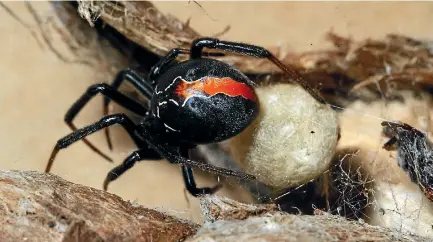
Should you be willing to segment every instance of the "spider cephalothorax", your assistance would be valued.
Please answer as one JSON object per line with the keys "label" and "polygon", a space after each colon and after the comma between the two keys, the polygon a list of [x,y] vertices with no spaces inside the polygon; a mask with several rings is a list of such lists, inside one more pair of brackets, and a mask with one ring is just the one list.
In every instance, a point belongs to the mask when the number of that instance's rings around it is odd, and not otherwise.
{"label": "spider cephalothorax", "polygon": [[[138,149],[128,156],[122,164],[116,167],[109,172],[104,183],[104,189],[107,189],[108,183],[116,179],[138,161],[142,160],[166,158],[170,163],[176,163],[181,165],[185,183],[188,190],[194,196],[216,192],[220,185],[210,188],[197,188],[191,168],[194,167],[217,174],[227,176],[233,176],[243,179],[256,179],[252,175],[217,167],[188,159],[188,151],[197,145],[222,141],[230,138],[238,134],[251,124],[258,114],[259,102],[254,89],[255,84],[242,73],[232,66],[218,60],[207,58],[202,58],[203,48],[217,49],[251,56],[259,58],[267,58],[287,73],[291,74],[295,81],[300,84],[313,96],[320,101],[325,101],[303,82],[294,70],[288,68],[268,51],[262,47],[241,43],[222,41],[212,38],[201,38],[194,41],[190,49],[173,49],[152,68],[147,79],[144,79],[131,70],[122,70],[116,77],[111,85],[105,84],[92,85],[84,94],[69,110],[65,116],[65,122],[75,131],[69,135],[58,141],[52,153],[46,168],[46,172],[50,171],[53,162],[58,151],[79,140],[83,140],[93,150],[106,158],[110,159],[84,138],[88,135],[115,124],[120,124],[134,141]],[[72,122],[75,117],[88,101],[100,92],[105,96],[104,103],[105,116],[99,121],[81,129],[76,129]],[[124,80],[129,82],[143,95],[149,100],[151,104],[142,104],[126,96],[117,90]],[[124,114],[108,115],[108,105],[110,100],[143,117],[140,123],[136,124]],[[173,62],[179,54],[189,54],[191,59],[178,63]],[[105,129],[109,147],[112,147],[107,128]],[[209,56],[224,55],[221,53],[205,53]]]}

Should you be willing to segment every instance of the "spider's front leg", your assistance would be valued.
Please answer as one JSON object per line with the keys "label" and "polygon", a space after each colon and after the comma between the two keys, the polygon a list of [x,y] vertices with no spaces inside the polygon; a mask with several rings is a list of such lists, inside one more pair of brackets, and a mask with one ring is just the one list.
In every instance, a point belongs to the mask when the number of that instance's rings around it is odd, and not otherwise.
{"label": "spider's front leg", "polygon": [[203,54],[203,48],[207,48],[223,50],[250,56],[258,58],[264,58],[269,60],[285,72],[289,74],[293,79],[307,91],[318,101],[322,103],[326,103],[326,101],[312,89],[294,69],[287,66],[280,61],[270,52],[266,49],[262,47],[243,43],[224,41],[219,40],[215,38],[201,38],[195,40],[192,44],[191,48],[190,53],[191,58],[201,58]]}
{"label": "spider's front leg", "polygon": [[[122,83],[126,81],[134,86],[137,91],[142,95],[147,98],[149,103],[153,95],[154,87],[147,80],[141,77],[133,71],[129,69],[119,71],[110,86],[112,90],[117,92]],[[104,96],[103,108],[104,116],[109,115],[109,104],[111,100],[109,95]],[[111,151],[112,149],[112,144],[110,136],[109,129],[105,129],[105,134],[108,146]],[[128,109],[128,106],[123,105],[119,103],[124,107]]]}
{"label": "spider's front leg", "polygon": [[60,150],[66,148],[77,141],[100,130],[119,123],[126,131],[140,149],[134,152],[126,158],[124,162],[110,171],[107,176],[103,184],[104,191],[106,190],[110,182],[116,179],[132,167],[137,161],[144,160],[157,160],[162,159],[160,155],[148,147],[146,143],[144,142],[135,134],[136,126],[134,122],[130,118],[123,114],[116,114],[103,117],[101,120],[83,128],[77,130],[58,141],[52,152],[46,167],[45,172],[50,172],[52,166],[56,156]]}
{"label": "spider's front leg", "polygon": [[[124,107],[129,110],[141,116],[145,116],[148,108],[119,92],[113,88],[108,85],[103,83],[104,84],[97,84],[90,86],[87,90],[71,107],[66,114],[64,119],[67,124],[73,131],[77,130],[76,126],[73,123],[73,121],[76,116],[91,99],[100,93]],[[82,138],[83,142],[90,148],[95,152],[99,154],[109,161],[112,161],[108,156],[104,154],[97,148],[85,138]]]}
{"label": "spider's front leg", "polygon": [[[60,150],[66,148],[72,144],[78,141],[83,139],[87,136],[92,134],[100,130],[116,124],[120,124],[128,133],[129,135],[134,141],[137,145],[142,145],[143,143],[140,139],[136,137],[134,133],[136,126],[130,118],[123,114],[116,114],[104,117],[99,121],[80,129],[78,129],[72,133],[59,140],[56,145],[51,154],[45,170],[45,172],[50,172],[52,166],[56,156]],[[156,153],[150,150],[154,154]]]}

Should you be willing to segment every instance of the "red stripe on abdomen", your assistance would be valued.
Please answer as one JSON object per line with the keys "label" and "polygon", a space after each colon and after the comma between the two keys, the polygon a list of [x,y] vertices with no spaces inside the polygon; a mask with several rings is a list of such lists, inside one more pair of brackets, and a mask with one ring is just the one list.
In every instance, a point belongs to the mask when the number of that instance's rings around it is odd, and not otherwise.
{"label": "red stripe on abdomen", "polygon": [[253,89],[249,86],[243,83],[235,81],[228,77],[221,78],[213,77],[207,77],[193,82],[189,82],[183,81],[177,86],[176,91],[177,95],[187,99],[193,96],[205,95],[206,96],[213,96],[217,94],[223,94],[234,97],[237,96],[241,96],[246,99],[253,101],[257,101],[257,97]]}

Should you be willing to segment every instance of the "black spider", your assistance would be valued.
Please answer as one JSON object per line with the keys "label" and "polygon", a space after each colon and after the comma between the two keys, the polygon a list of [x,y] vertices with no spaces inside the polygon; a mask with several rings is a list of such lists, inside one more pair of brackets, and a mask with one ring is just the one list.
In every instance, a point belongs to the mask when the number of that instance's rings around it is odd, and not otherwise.
{"label": "black spider", "polygon": [[[193,42],[190,50],[177,48],[172,50],[152,68],[147,79],[142,78],[130,70],[122,70],[116,77],[111,85],[103,84],[92,85],[77,102],[73,104],[65,116],[65,122],[75,131],[69,135],[58,141],[50,157],[45,172],[49,172],[58,151],[79,140],[83,140],[91,149],[103,156],[107,160],[111,160],[84,138],[88,135],[115,124],[119,124],[125,129],[139,148],[126,158],[123,163],[110,171],[107,176],[103,186],[105,191],[110,182],[116,179],[140,160],[159,159],[166,158],[169,162],[181,165],[187,190],[194,196],[213,193],[221,187],[217,185],[211,188],[197,188],[192,171],[192,167],[224,176],[232,176],[244,179],[256,179],[252,175],[217,167],[188,159],[188,150],[200,144],[213,143],[228,139],[240,133],[256,118],[259,108],[259,104],[254,88],[255,84],[242,73],[226,63],[211,58],[202,58],[203,48],[217,49],[246,55],[259,58],[267,58],[290,75],[319,101],[325,101],[306,85],[294,70],[288,68],[267,50],[261,47],[242,43],[223,41],[212,38],[200,38]],[[98,93],[104,94],[104,108],[105,116],[99,121],[86,127],[77,130],[72,122],[75,117],[85,104]],[[150,101],[148,105],[144,105],[124,95],[117,90],[124,80],[129,82],[143,95]],[[108,105],[111,99],[129,110],[143,117],[140,123],[136,124],[124,114],[108,115]],[[178,63],[173,62],[179,54],[189,54],[191,59]],[[109,147],[112,147],[107,128],[105,129]],[[225,54],[219,53],[207,53],[207,55],[219,56]]]}

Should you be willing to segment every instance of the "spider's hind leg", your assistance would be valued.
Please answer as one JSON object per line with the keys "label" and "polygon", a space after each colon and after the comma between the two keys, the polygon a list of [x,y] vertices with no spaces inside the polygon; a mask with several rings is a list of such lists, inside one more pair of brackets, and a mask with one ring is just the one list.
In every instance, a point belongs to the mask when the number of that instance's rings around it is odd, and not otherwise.
{"label": "spider's hind leg", "polygon": [[197,168],[209,172],[213,173],[217,175],[226,176],[236,177],[240,179],[250,180],[254,180],[257,178],[255,176],[239,171],[232,170],[197,161],[191,160],[185,157],[188,155],[183,155],[187,147],[181,147],[180,146],[181,150],[179,150],[179,146],[172,145],[166,142],[166,138],[161,138],[161,130],[156,130],[155,125],[160,125],[155,117],[147,116],[140,124],[137,129],[140,139],[144,140],[149,146],[152,149],[156,152],[162,157],[166,158],[170,163],[184,165],[191,168]]}
{"label": "spider's hind leg", "polygon": [[201,195],[205,195],[212,194],[216,192],[221,188],[222,188],[222,184],[218,184],[213,187],[209,188],[211,187],[198,188],[195,182],[193,172],[191,168],[184,165],[181,165],[183,178],[184,178],[185,186],[189,193],[194,196],[197,197]]}
{"label": "spider's hind leg", "polygon": [[[193,171],[190,167],[183,165],[181,165],[183,178],[184,180],[185,186],[189,193],[194,196],[196,197],[202,195],[212,194],[219,190],[222,186],[222,184],[218,184],[213,187],[209,188],[210,187],[199,188],[197,187],[194,176]],[[181,155],[185,157],[185,158],[189,158],[188,151],[187,149],[183,150],[182,149]]]}

